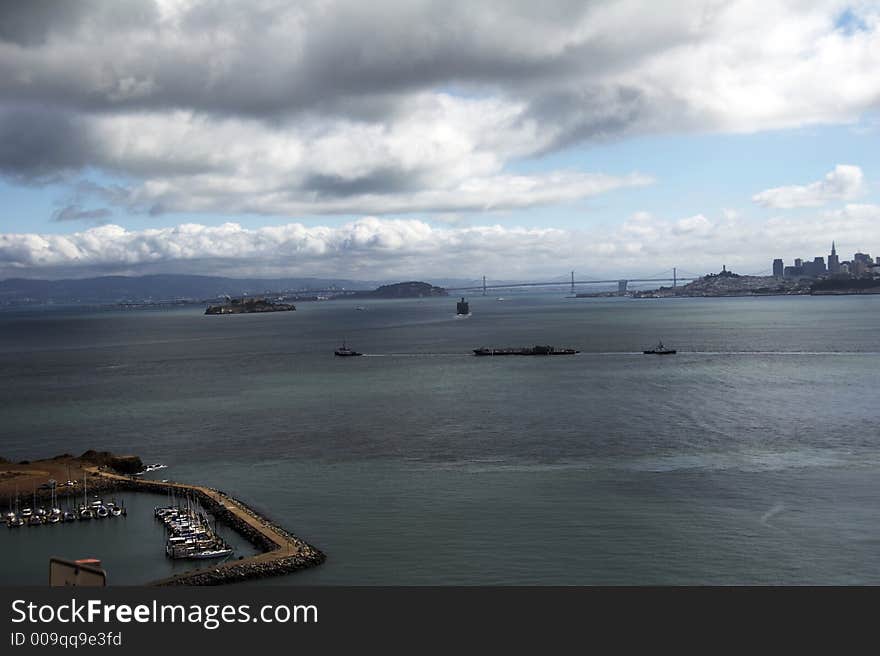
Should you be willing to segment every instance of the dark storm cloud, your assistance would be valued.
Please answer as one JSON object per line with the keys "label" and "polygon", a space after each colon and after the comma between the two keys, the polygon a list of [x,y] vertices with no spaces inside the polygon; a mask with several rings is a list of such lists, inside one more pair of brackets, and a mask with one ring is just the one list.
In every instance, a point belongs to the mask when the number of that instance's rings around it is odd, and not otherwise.
{"label": "dark storm cloud", "polygon": [[[508,84],[560,75],[580,66],[580,57],[590,53],[552,52],[521,46],[534,38],[534,29],[558,30],[558,23],[578,19],[591,5],[567,2],[535,10],[530,3],[486,5],[475,11],[466,3],[342,3],[326,5],[306,2],[279,8],[277,4],[261,2],[237,3],[205,1],[191,6],[172,17],[162,17],[152,3],[47,2],[43,0],[16,12],[10,5],[6,37],[26,49],[9,55],[0,66],[0,92],[34,100],[50,101],[89,111],[190,108],[203,112],[267,118],[303,111],[331,111],[359,118],[375,114],[379,107],[393,112],[394,95],[451,83]],[[30,67],[27,77],[20,76],[22,64]],[[514,33],[502,34],[506,24]]]}
{"label": "dark storm cloud", "polygon": [[95,9],[96,2],[69,2],[61,0],[0,0],[0,40],[27,47],[43,44],[52,33],[68,31],[77,27],[86,15]]}
{"label": "dark storm cloud", "polygon": [[100,208],[87,210],[78,205],[72,204],[56,210],[52,215],[52,220],[60,222],[81,220],[94,222],[102,220],[112,216],[112,211],[105,208]]}
{"label": "dark storm cloud", "polygon": [[767,0],[759,17],[744,0],[679,0],[674,10],[656,11],[643,0],[448,1],[414,0],[302,0],[298,2],[207,0],[176,2],[82,0],[77,2],[36,0],[0,3],[0,173],[21,182],[42,182],[72,171],[96,170],[125,178],[127,187],[97,200],[143,213],[252,211],[265,214],[436,211],[521,207],[575,200],[627,184],[623,178],[596,186],[564,170],[513,177],[513,163],[574,145],[651,133],[709,131],[745,132],[851,120],[880,103],[878,15],[870,6],[851,11],[866,28],[847,33],[834,28],[840,12],[826,3]]}
{"label": "dark storm cloud", "polygon": [[0,0],[0,40],[26,47],[43,45],[52,37],[69,37],[88,23],[103,29],[124,29],[154,21],[157,15],[155,3],[151,0],[127,0],[120,2],[97,0]]}
{"label": "dark storm cloud", "polygon": [[372,193],[391,193],[410,192],[419,188],[421,183],[413,174],[397,169],[386,168],[374,170],[370,174],[352,178],[346,178],[336,175],[312,175],[306,178],[299,187],[299,191],[316,193],[321,196],[334,198],[354,196]]}
{"label": "dark storm cloud", "polygon": [[36,106],[17,105],[7,108],[0,106],[0,172],[14,179],[25,182],[47,181],[64,172],[79,169],[92,162],[95,154],[88,125],[75,115],[68,114],[62,110]]}
{"label": "dark storm cloud", "polygon": [[639,124],[642,118],[652,110],[641,89],[621,86],[613,89],[604,89],[597,87],[548,93],[537,98],[531,103],[523,119],[557,126],[557,132],[552,140],[541,149],[541,153],[551,152],[574,143],[614,139],[626,135],[628,130]]}

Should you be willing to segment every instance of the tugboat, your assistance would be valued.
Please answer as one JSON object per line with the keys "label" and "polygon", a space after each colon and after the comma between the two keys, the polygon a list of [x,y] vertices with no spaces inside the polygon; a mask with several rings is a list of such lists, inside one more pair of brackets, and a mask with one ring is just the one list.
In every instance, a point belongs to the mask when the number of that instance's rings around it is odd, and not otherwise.
{"label": "tugboat", "polygon": [[457,304],[457,316],[466,316],[470,314],[469,307],[469,303],[465,301],[465,297],[461,297],[461,300]]}
{"label": "tugboat", "polygon": [[361,356],[362,353],[353,350],[347,347],[346,343],[344,341],[342,346],[337,348],[334,352],[336,356],[344,357],[357,356]]}
{"label": "tugboat", "polygon": [[653,354],[662,355],[675,354],[677,351],[674,349],[669,349],[664,346],[660,340],[657,346],[652,349],[644,350],[642,354]]}

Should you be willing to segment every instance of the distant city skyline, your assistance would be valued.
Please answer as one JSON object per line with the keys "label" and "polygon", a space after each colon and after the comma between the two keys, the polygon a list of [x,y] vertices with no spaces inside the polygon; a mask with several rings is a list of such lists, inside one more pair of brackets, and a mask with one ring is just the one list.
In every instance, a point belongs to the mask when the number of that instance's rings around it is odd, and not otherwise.
{"label": "distant city skyline", "polygon": [[854,253],[851,259],[841,261],[836,246],[836,242],[832,241],[831,248],[826,261],[825,256],[815,256],[811,258],[794,258],[791,265],[786,265],[784,258],[774,258],[772,265],[772,275],[778,278],[815,277],[827,274],[833,275],[840,274],[846,274],[858,276],[870,273],[875,273],[880,266],[880,255],[873,259],[870,254],[859,251]]}
{"label": "distant city skyline", "polygon": [[314,276],[377,280],[487,276],[509,280],[563,276],[573,268],[585,277],[646,276],[675,267],[697,274],[727,268],[744,273],[770,273],[769,264],[782,253],[826,253],[831,234],[839,250],[880,243],[880,75],[880,8],[868,3],[827,2],[814,4],[690,1],[660,15],[645,1],[513,3],[417,3],[400,1],[299,3],[134,0],[109,8],[99,3],[4,3],[0,15],[0,277],[52,278],[181,273],[249,277]]}

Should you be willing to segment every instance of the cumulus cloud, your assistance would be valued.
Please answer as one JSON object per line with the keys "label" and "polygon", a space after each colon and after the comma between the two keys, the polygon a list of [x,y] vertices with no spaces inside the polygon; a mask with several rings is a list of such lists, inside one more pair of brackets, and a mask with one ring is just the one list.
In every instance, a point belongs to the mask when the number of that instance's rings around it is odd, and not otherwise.
{"label": "cumulus cloud", "polygon": [[449,212],[552,204],[647,181],[647,177],[569,171],[537,175],[514,175],[514,163],[576,144],[650,133],[692,131],[740,132],[851,121],[880,103],[880,11],[868,3],[852,7],[837,1],[682,0],[672,12],[645,11],[645,2],[493,2],[382,0],[368,3],[334,0],[231,3],[220,0],[134,0],[124,3],[38,1],[0,4],[0,173],[21,182],[55,181],[102,171],[129,181],[110,201],[134,212],[362,213]]}
{"label": "cumulus cloud", "polygon": [[787,209],[803,207],[818,207],[835,200],[846,200],[856,198],[864,189],[864,177],[861,168],[857,166],[839,164],[821,180],[805,185],[796,185],[779,187],[766,190],[753,196],[753,201],[762,206],[783,209]]}
{"label": "cumulus cloud", "polygon": [[[776,217],[760,224],[726,212],[716,217],[701,214],[682,218],[663,218],[641,211],[617,227],[589,230],[513,227],[498,225],[437,227],[421,220],[366,217],[337,227],[290,224],[249,229],[235,223],[212,226],[191,223],[160,229],[128,230],[116,225],[102,225],[71,234],[0,234],[0,277],[81,277],[114,273],[137,274],[167,272],[249,276],[329,276],[362,279],[477,277],[484,274],[501,279],[532,279],[577,270],[579,276],[610,278],[644,275],[678,266],[680,271],[698,274],[720,270],[722,264],[745,274],[767,271],[773,258],[812,257],[826,252],[833,237],[841,252],[863,250],[880,240],[880,205],[850,204],[837,211],[826,212],[809,219]],[[782,253],[773,244],[787,244]]]}

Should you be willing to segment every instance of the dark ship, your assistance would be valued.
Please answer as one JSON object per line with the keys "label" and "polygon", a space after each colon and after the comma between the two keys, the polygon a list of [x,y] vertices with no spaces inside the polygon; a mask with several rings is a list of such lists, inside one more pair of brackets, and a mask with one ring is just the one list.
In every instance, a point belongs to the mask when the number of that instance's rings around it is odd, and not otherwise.
{"label": "dark ship", "polygon": [[516,348],[484,348],[473,349],[475,356],[492,356],[515,355],[572,355],[580,352],[577,350],[568,348],[558,349],[552,346],[546,345],[535,345],[534,347]]}
{"label": "dark ship", "polygon": [[642,354],[653,354],[662,355],[675,354],[677,351],[674,349],[669,349],[664,346],[662,342],[658,342],[658,345],[652,349],[644,350]]}
{"label": "dark ship", "polygon": [[342,346],[335,349],[334,354],[341,357],[361,356],[362,353],[353,350],[347,347],[346,343],[344,341]]}
{"label": "dark ship", "polygon": [[470,314],[469,309],[469,303],[465,301],[463,296],[457,304],[457,315],[466,315]]}

